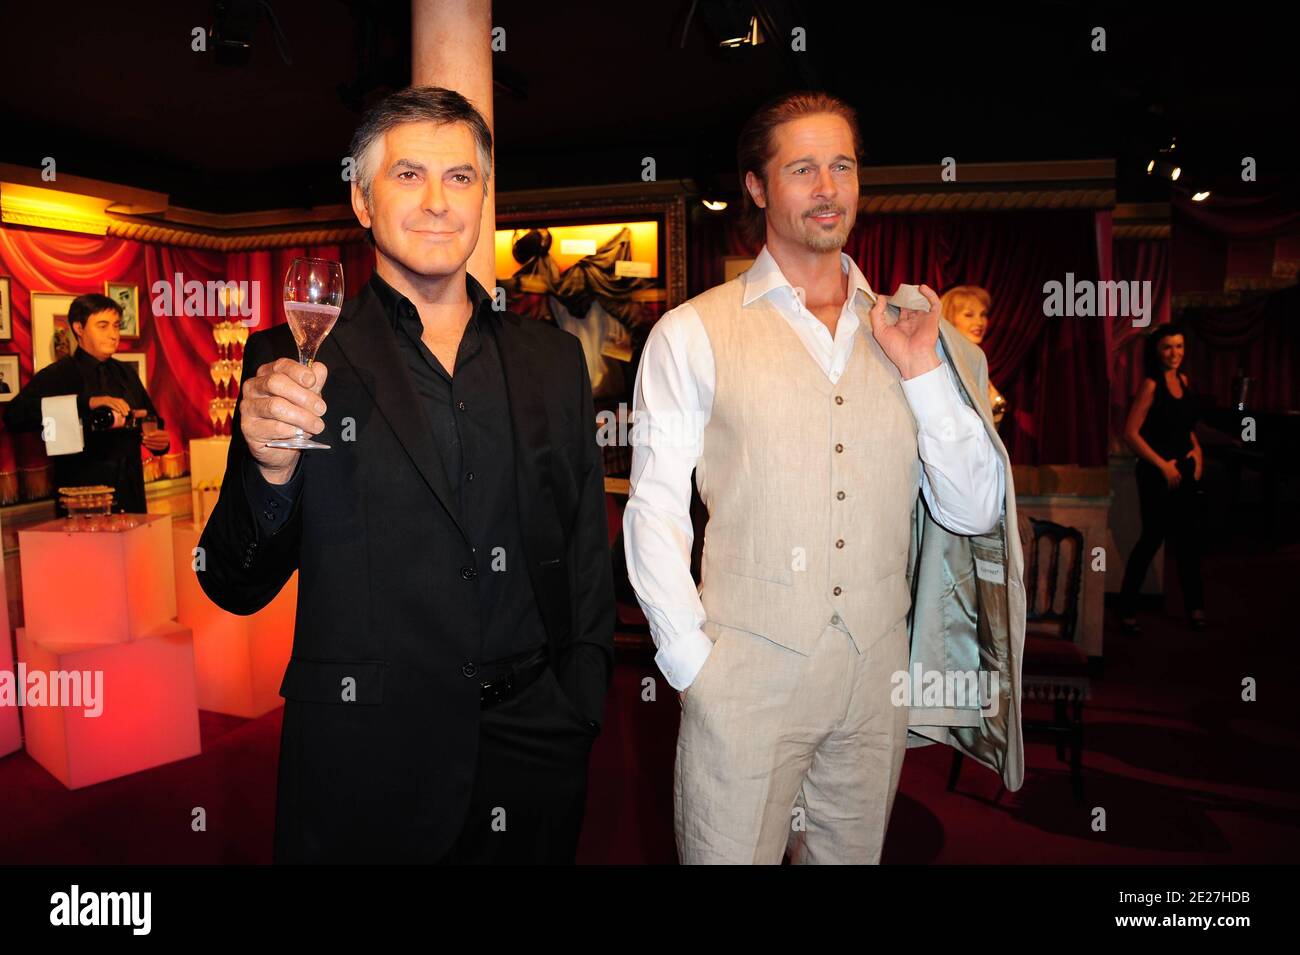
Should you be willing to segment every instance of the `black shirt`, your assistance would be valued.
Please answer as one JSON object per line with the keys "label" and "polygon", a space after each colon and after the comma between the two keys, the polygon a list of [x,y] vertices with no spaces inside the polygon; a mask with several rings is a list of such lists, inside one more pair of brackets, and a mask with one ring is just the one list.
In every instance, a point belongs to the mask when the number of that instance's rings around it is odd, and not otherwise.
{"label": "black shirt", "polygon": [[[451,376],[422,341],[422,323],[413,304],[374,273],[370,286],[384,307],[405,366],[397,372],[406,374],[419,401],[418,412],[431,431],[459,511],[458,515],[473,545],[478,573],[476,580],[482,625],[481,661],[491,662],[545,648],[548,641],[527,568],[517,500],[513,432],[503,369],[494,335],[488,324],[502,321],[485,289],[467,273],[467,290],[473,311],[460,343]],[[285,485],[268,485],[253,464],[245,476],[248,497],[258,518],[271,531],[292,511],[288,505],[267,512],[261,506],[268,488],[291,506],[303,477],[301,467]],[[340,453],[335,450],[305,453]]]}
{"label": "black shirt", "polygon": [[1187,384],[1182,384],[1182,398],[1175,398],[1169,390],[1165,373],[1160,375],[1154,379],[1156,387],[1153,400],[1139,433],[1157,454],[1168,460],[1177,461],[1193,450],[1191,435],[1198,419],[1198,399]]}
{"label": "black shirt", "polygon": [[78,454],[51,456],[55,487],[103,484],[115,488],[114,509],[131,513],[146,513],[146,502],[140,453],[142,433],[138,428],[119,428],[91,432],[88,422],[90,398],[100,396],[123,398],[132,409],[143,408],[156,417],[156,410],[143,384],[132,367],[111,357],[102,361],[79,347],[72,356],[66,356],[40,370],[5,408],[4,417],[6,427],[13,431],[39,431],[42,427],[41,400],[47,397],[76,393],[78,412],[82,421],[85,449]]}

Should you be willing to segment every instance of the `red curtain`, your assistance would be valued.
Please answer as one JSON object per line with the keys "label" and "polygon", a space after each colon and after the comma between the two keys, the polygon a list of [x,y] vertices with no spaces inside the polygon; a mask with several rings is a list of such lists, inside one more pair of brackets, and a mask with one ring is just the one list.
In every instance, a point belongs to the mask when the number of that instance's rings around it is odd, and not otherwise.
{"label": "red curtain", "polygon": [[1230,406],[1234,376],[1240,370],[1251,378],[1249,407],[1265,411],[1294,413],[1300,409],[1300,389],[1297,385],[1300,360],[1300,286],[1293,286],[1231,306],[1185,308],[1179,316],[1187,331],[1186,366],[1194,388],[1218,407]]}
{"label": "red curtain", "polygon": [[160,280],[173,284],[178,273],[183,281],[260,282],[262,314],[256,314],[258,329],[285,322],[279,288],[291,259],[304,255],[340,260],[344,266],[346,294],[351,297],[368,279],[373,269],[373,250],[366,242],[233,253],[189,249],[108,237],[101,238],[31,229],[0,227],[0,277],[10,278],[12,339],[0,342],[0,354],[18,355],[21,385],[26,385],[33,373],[30,293],[41,290],[71,294],[103,293],[105,281],[129,283],[140,289],[140,338],[122,340],[119,350],[145,353],[148,372],[148,390],[173,437],[173,448],[185,448],[189,440],[213,433],[206,406],[216,392],[207,369],[218,357],[212,329],[221,316],[153,315],[151,287]]}

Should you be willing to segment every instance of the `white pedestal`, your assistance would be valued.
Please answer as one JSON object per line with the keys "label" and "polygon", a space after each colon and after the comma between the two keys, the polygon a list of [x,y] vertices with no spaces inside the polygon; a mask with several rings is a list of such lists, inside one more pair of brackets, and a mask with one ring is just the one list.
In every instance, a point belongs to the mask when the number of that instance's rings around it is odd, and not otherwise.
{"label": "white pedestal", "polygon": [[18,531],[26,628],[36,639],[60,643],[109,644],[133,640],[176,618],[176,597],[172,557],[171,518],[169,514],[132,515],[140,522],[134,529],[115,531],[68,531],[62,518]]}
{"label": "white pedestal", "polygon": [[229,436],[216,436],[207,438],[190,440],[189,455],[192,496],[192,512],[195,524],[201,529],[215,505],[224,476],[231,440]]}

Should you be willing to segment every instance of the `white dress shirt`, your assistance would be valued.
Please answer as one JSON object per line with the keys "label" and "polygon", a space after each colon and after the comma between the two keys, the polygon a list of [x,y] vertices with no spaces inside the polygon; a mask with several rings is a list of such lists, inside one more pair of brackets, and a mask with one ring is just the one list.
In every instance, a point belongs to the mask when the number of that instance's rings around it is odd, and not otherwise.
{"label": "white dress shirt", "polygon": [[[690,518],[691,476],[700,455],[715,391],[716,371],[710,343],[696,309],[688,302],[666,313],[656,324],[646,342],[636,379],[633,408],[631,490],[623,520],[627,573],[645,613],[657,649],[656,662],[672,686],[680,691],[691,684],[713,646],[702,628],[706,616],[690,570],[693,530]],[[920,489],[933,517],[952,532],[965,535],[985,533],[997,524],[1003,503],[1004,479],[1001,461],[977,413],[960,400],[954,373],[938,340],[939,367],[900,383],[918,427],[917,442],[921,460]],[[841,252],[841,267],[848,275],[848,293],[832,338],[828,328],[804,306],[804,290],[792,287],[765,246],[744,277],[744,305],[765,296],[798,336],[831,383],[838,382],[848,364],[860,323],[852,304],[859,293],[872,305],[876,297],[852,258]]]}

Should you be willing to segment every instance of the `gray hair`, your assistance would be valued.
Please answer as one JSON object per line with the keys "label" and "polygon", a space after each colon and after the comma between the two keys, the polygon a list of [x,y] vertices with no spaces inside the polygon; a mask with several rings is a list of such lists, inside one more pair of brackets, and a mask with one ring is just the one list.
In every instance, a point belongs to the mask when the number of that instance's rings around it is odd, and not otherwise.
{"label": "gray hair", "polygon": [[352,140],[350,154],[354,160],[358,185],[368,207],[371,200],[371,193],[377,158],[375,154],[385,134],[394,127],[411,122],[431,122],[437,124],[465,123],[474,137],[483,176],[483,189],[486,194],[491,173],[492,135],[486,119],[460,92],[436,86],[423,86],[404,89],[389,95],[367,111]]}

